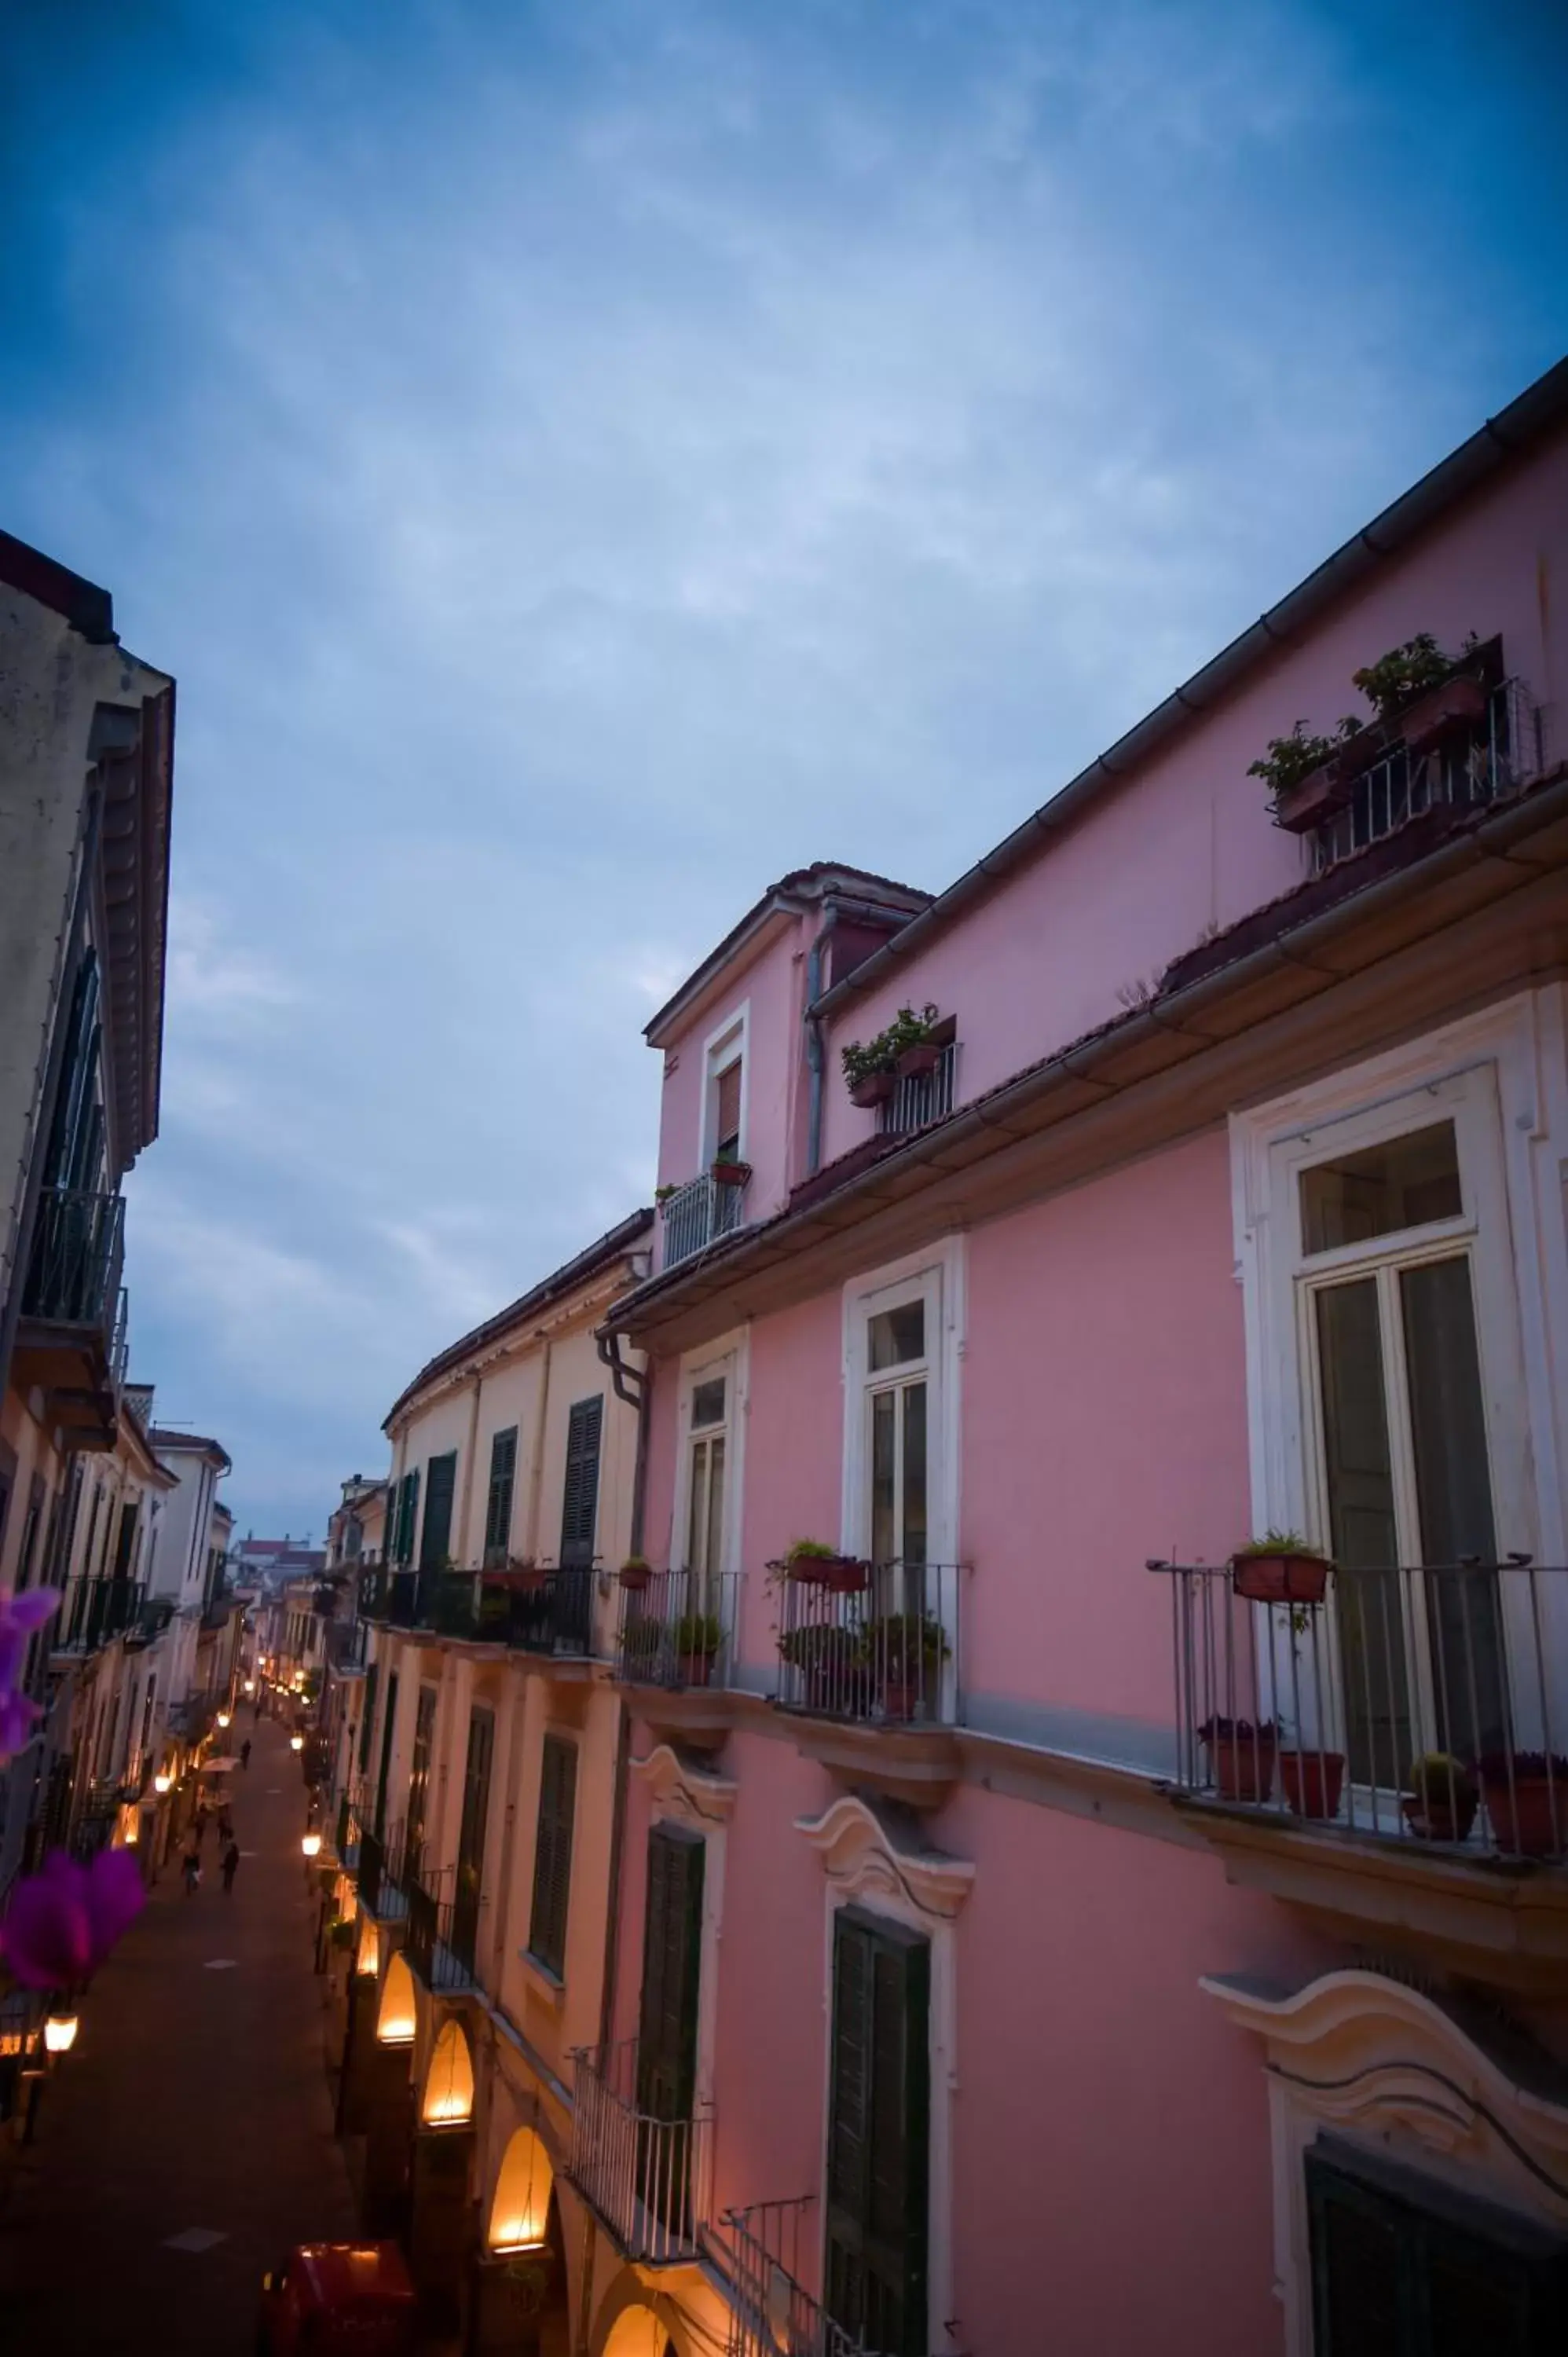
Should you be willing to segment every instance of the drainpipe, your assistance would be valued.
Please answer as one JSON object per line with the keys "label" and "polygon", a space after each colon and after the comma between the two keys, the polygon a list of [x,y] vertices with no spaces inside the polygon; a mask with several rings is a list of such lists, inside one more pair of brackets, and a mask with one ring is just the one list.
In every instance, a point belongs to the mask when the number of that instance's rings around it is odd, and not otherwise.
{"label": "drainpipe", "polygon": [[614,1330],[599,1329],[595,1336],[599,1358],[610,1372],[616,1398],[638,1410],[638,1427],[633,1484],[629,1553],[639,1555],[643,1548],[649,1426],[651,1388],[649,1369],[628,1366],[619,1356],[620,1338]]}
{"label": "drainpipe", "polygon": [[813,1176],[821,1167],[825,1053],[822,1020],[816,1010],[821,990],[823,958],[827,938],[835,926],[839,912],[839,902],[831,899],[826,903],[823,920],[809,951],[804,1017],[806,1054],[809,1072],[809,1108],[806,1177]]}
{"label": "drainpipe", "polygon": [[552,1366],[553,1344],[548,1335],[536,1335],[542,1343],[541,1388],[534,1430],[523,1553],[525,1560],[535,1560],[537,1555],[543,1461]]}

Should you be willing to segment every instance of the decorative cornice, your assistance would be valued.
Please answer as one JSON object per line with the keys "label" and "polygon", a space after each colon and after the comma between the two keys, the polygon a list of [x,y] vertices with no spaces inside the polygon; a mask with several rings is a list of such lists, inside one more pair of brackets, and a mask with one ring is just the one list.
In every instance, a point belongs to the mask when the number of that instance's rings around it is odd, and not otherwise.
{"label": "decorative cornice", "polygon": [[898,1826],[858,1795],[844,1795],[834,1801],[819,1819],[796,1818],[794,1826],[822,1858],[829,1881],[850,1894],[885,1892],[904,1897],[922,1913],[948,1921],[957,1917],[967,1899],[975,1873],[973,1863],[902,1838]]}
{"label": "decorative cornice", "polygon": [[1244,1975],[1205,1976],[1199,1986],[1220,2002],[1232,2023],[1264,2038],[1271,2073],[1289,2087],[1294,2101],[1316,2120],[1372,2133],[1400,2131],[1442,2155],[1487,2161],[1525,2198],[1568,2218],[1568,2089],[1549,2055],[1533,2053],[1516,2034],[1477,2038],[1444,2003],[1396,1979],[1360,1968],[1332,1972],[1287,1995]]}
{"label": "decorative cornice", "polygon": [[699,1826],[725,1824],[731,1816],[738,1788],[735,1781],[715,1774],[712,1770],[680,1756],[671,1744],[661,1743],[643,1758],[630,1760],[630,1770],[649,1787],[655,1807],[665,1815],[682,1819]]}

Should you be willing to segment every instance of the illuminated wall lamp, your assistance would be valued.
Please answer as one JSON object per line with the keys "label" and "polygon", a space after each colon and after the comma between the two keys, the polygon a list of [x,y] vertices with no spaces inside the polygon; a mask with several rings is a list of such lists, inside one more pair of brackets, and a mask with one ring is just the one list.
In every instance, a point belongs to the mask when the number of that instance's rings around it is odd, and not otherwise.
{"label": "illuminated wall lamp", "polygon": [[155,1793],[161,1797],[166,1795],[172,1788],[173,1779],[167,1771],[161,1771],[154,1775],[153,1783]]}
{"label": "illuminated wall lamp", "polygon": [[301,1846],[303,1854],[306,1859],[314,1859],[319,1855],[322,1846],[322,1836],[318,1831],[308,1831],[302,1836]]}
{"label": "illuminated wall lamp", "polygon": [[305,1740],[303,1734],[297,1733],[290,1738],[290,1749],[296,1753],[303,1751]]}
{"label": "illuminated wall lamp", "polygon": [[231,1713],[226,1709],[220,1709],[217,1714],[217,1723],[220,1728],[226,1728],[231,1724]]}
{"label": "illuminated wall lamp", "polygon": [[63,2055],[70,2050],[76,2040],[80,2025],[77,2013],[71,2011],[48,2014],[44,2024],[44,2040],[46,2050],[52,2056]]}

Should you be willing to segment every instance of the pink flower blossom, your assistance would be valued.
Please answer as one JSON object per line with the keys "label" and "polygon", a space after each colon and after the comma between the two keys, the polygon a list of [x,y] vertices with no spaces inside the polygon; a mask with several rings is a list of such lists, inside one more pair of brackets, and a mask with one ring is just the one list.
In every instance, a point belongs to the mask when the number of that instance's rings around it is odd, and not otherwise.
{"label": "pink flower blossom", "polygon": [[102,1851],[85,1867],[59,1849],[51,1853],[39,1871],[16,1886],[0,1934],[0,1953],[16,1982],[37,1989],[66,1987],[89,1978],[145,1903],[136,1860],[130,1851],[121,1848]]}

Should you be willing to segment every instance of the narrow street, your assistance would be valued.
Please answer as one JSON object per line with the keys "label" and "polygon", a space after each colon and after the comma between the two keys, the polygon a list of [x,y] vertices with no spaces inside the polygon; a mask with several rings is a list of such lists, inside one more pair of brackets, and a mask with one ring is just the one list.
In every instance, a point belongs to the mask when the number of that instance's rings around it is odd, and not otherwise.
{"label": "narrow street", "polygon": [[282,1726],[246,1714],[232,1732],[254,1742],[249,1771],[232,1774],[234,1832],[243,1854],[232,1897],[222,1894],[214,1827],[208,1828],[201,1889],[188,1902],[175,1860],[164,1868],[145,1911],[87,1994],[77,2048],[45,2089],[34,2147],[19,2154],[0,2229],[0,2296],[8,2318],[7,2345],[71,2352],[71,2357],[155,2348],[168,2357],[220,2357],[253,2349],[260,2276],[296,2241],[349,2233],[353,2211],[324,2072],[319,1984],[311,1968],[316,1901],[306,1892],[299,1844],[306,1812],[299,1767]]}

